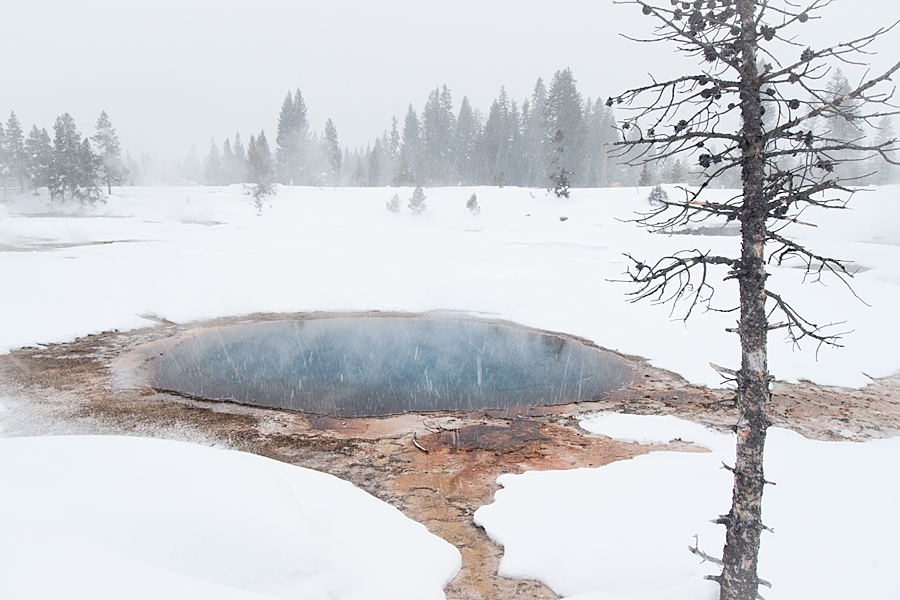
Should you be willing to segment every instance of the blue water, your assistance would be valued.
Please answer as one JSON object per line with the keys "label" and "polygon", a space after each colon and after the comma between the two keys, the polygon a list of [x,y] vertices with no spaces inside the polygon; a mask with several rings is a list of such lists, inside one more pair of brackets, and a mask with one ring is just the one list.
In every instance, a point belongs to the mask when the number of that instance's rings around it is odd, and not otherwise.
{"label": "blue water", "polygon": [[599,399],[631,381],[631,370],[613,355],[562,337],[508,326],[469,320],[381,317],[366,317],[284,321],[235,326],[216,330],[184,341],[149,362],[151,379],[155,388],[212,400],[223,400],[338,417],[386,416],[400,413],[443,410],[462,411],[565,404],[572,402]]}

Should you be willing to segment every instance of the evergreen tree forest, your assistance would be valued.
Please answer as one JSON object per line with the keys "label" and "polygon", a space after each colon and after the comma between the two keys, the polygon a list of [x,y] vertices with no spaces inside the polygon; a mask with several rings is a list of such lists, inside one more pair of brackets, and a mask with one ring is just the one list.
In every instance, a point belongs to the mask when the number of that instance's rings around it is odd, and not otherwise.
{"label": "evergreen tree forest", "polygon": [[[616,103],[582,96],[571,69],[556,71],[548,85],[539,77],[530,96],[519,101],[510,98],[503,86],[486,111],[475,108],[465,96],[457,104],[446,84],[430,90],[420,110],[410,102],[401,118],[393,116],[384,132],[364,147],[351,148],[341,144],[337,125],[328,118],[319,132],[309,122],[306,103],[300,89],[288,90],[277,116],[277,128],[264,187],[268,192],[273,184],[324,186],[517,186],[548,189],[563,197],[573,188],[693,183],[698,174],[675,158],[635,167],[608,150],[624,133],[616,127]],[[0,176],[4,197],[12,190],[47,188],[53,199],[93,202],[120,185],[258,185],[261,178],[259,156],[249,156],[239,132],[219,143],[211,139],[205,157],[194,147],[180,159],[161,159],[145,154],[134,159],[128,151],[123,152],[115,129],[105,111],[98,117],[93,135],[82,137],[69,113],[58,117],[50,130],[36,126],[25,130],[13,111],[0,128]],[[890,117],[885,117],[874,130],[863,130],[851,119],[820,117],[814,127],[849,140],[887,138],[894,134]],[[859,184],[885,184],[897,181],[900,174],[882,159],[843,166]],[[849,84],[837,68],[827,86],[837,95]],[[735,177],[715,182],[720,187],[739,187],[740,181]],[[252,136],[256,147],[260,136]]]}
{"label": "evergreen tree forest", "polygon": [[635,185],[639,174],[607,157],[609,144],[617,139],[614,111],[601,100],[583,99],[570,69],[555,73],[548,90],[542,79],[538,79],[531,97],[518,101],[509,97],[503,86],[486,113],[473,107],[467,97],[463,97],[456,109],[450,89],[445,85],[432,89],[420,111],[409,105],[400,124],[395,116],[390,128],[366,147],[344,151],[342,183],[346,185],[407,186],[503,185],[561,189],[560,178],[571,187],[601,187],[615,185]]}
{"label": "evergreen tree forest", "polygon": [[105,111],[97,118],[95,135],[88,137],[81,135],[72,116],[66,112],[55,119],[51,132],[33,125],[26,138],[21,124],[13,110],[4,128],[0,123],[0,177],[2,181],[4,198],[8,197],[11,188],[23,194],[27,189],[47,188],[51,201],[72,199],[89,204],[101,199],[103,186],[110,194],[113,185],[121,185],[128,172],[123,165],[118,137]]}

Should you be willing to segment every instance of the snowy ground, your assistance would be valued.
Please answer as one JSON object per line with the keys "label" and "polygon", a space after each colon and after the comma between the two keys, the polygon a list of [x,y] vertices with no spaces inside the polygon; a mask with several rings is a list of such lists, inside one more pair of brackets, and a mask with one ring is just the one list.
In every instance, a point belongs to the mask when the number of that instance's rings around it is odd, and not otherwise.
{"label": "snowy ground", "polygon": [[[123,188],[102,207],[51,212],[43,202],[28,197],[0,207],[0,276],[8,293],[0,295],[0,351],[67,340],[94,332],[140,328],[161,317],[178,322],[259,312],[298,312],[320,310],[460,311],[578,335],[620,352],[642,356],[699,384],[718,385],[721,379],[707,364],[738,365],[737,341],[722,330],[734,324],[734,314],[700,314],[684,325],[665,307],[626,303],[628,285],[616,283],[626,267],[623,251],[648,260],[683,247],[734,253],[738,237],[653,236],[624,221],[646,206],[647,189],[575,190],[571,199],[555,199],[536,189],[426,189],[428,210],[414,217],[404,206],[411,190],[399,189],[405,210],[397,216],[384,209],[394,189],[282,189],[258,214],[238,185],[228,188]],[[328,554],[326,541],[351,533],[284,493],[307,480],[324,494],[336,483],[239,454],[160,442],[42,439],[0,440],[3,479],[23,481],[0,492],[3,513],[26,516],[0,543],[1,564],[21,597],[55,597],[61,581],[83,586],[84,596],[123,595],[121,586],[140,578],[160,582],[143,597],[204,596],[223,582],[233,596],[290,593],[305,585],[359,578],[371,571],[365,561],[346,562],[340,552]],[[506,477],[496,503],[477,513],[489,532],[506,545],[505,573],[540,577],[561,594],[589,598],[672,598],[710,592],[695,559],[684,550],[697,533],[703,549],[716,555],[722,534],[706,521],[728,508],[728,478],[716,466],[728,459],[728,442],[703,434],[711,454],[659,453],[598,469]],[[810,442],[775,429],[769,453],[769,475],[780,484],[767,492],[766,520],[778,533],[764,549],[762,575],[779,583],[767,598],[893,597],[886,566],[900,562],[885,544],[899,534],[888,501],[896,503],[897,440],[860,444]],[[796,351],[773,335],[770,358],[775,377],[857,387],[900,370],[900,354],[893,351],[900,329],[894,310],[900,303],[900,187],[858,193],[849,211],[803,216],[820,227],[796,226],[789,232],[821,252],[850,260],[864,269],[853,281],[858,300],[840,282],[804,283],[802,271],[790,264],[772,268],[772,286],[815,322],[846,321],[846,348]],[[174,498],[214,505],[210,490],[219,490],[224,508],[280,501],[274,514],[290,519],[309,542],[282,554],[274,545],[263,562],[249,561],[239,540],[220,545],[218,520],[198,520],[193,542],[200,551],[221,551],[231,570],[200,560],[174,564],[162,555]],[[423,530],[401,539],[411,549],[435,547],[442,558],[421,569],[385,549],[385,576],[410,582],[402,591],[385,591],[385,597],[438,597],[457,560]],[[155,498],[167,507],[132,531],[99,498],[109,496],[152,509]],[[136,466],[132,472],[87,459],[60,470],[61,459],[90,452],[123,457]],[[352,546],[381,532],[399,513],[352,530]],[[188,475],[194,459],[218,466],[209,488]],[[670,526],[648,538],[644,511],[667,514]],[[279,490],[246,497],[241,477],[265,479],[260,490]],[[154,480],[158,459],[189,465]],[[736,289],[729,283],[717,295],[718,307],[732,306]],[[547,523],[516,521],[523,512],[557,517]],[[472,217],[464,205],[474,191],[483,212]],[[79,492],[79,511],[66,503],[73,485]],[[305,561],[313,555],[329,557],[316,567]],[[612,552],[598,557],[585,551],[596,546]],[[333,492],[344,502],[358,491]],[[234,531],[250,526],[243,512]],[[48,568],[73,577],[45,577]],[[316,577],[291,576],[317,568]],[[85,531],[96,537],[84,550]],[[309,535],[310,520],[321,530]]]}
{"label": "snowy ground", "polygon": [[[718,572],[715,564],[703,563],[686,549],[697,541],[701,550],[717,557],[724,542],[724,528],[709,521],[729,511],[732,476],[720,465],[733,464],[734,438],[670,416],[641,416],[607,413],[581,422],[586,430],[620,440],[666,443],[675,438],[708,448],[711,453],[655,452],[596,469],[538,472],[502,476],[494,503],[476,511],[475,520],[505,548],[499,572],[510,577],[536,577],[570,600],[716,600],[718,586],[702,577]],[[810,598],[825,600],[860,598],[886,600],[896,597],[900,526],[895,507],[900,499],[900,437],[863,443],[812,441],[785,429],[769,429],[766,454],[766,477],[777,485],[767,487],[764,498],[764,522],[775,531],[763,535],[759,576],[774,583],[774,588],[760,590],[767,600]]]}
{"label": "snowy ground", "polygon": [[93,436],[59,437],[0,439],[0,515],[5,515],[0,543],[0,589],[4,598],[173,598],[250,600],[267,598],[350,599],[442,599],[442,588],[459,570],[460,552],[393,508],[348,483],[331,476],[252,455],[179,442],[137,438]]}
{"label": "snowy ground", "polygon": [[[395,189],[350,189],[282,188],[258,216],[239,186],[224,188],[123,188],[105,205],[68,216],[50,215],[42,202],[21,201],[0,209],[0,255],[0,275],[18,289],[0,298],[1,314],[11,315],[0,332],[0,352],[30,344],[63,341],[101,330],[134,328],[152,324],[140,315],[157,315],[176,322],[257,312],[368,310],[423,311],[445,309],[495,316],[527,325],[583,336],[609,348],[649,358],[654,365],[678,372],[693,382],[716,386],[722,381],[707,364],[737,365],[737,341],[722,331],[736,320],[733,314],[707,313],[685,324],[670,316],[670,308],[625,301],[630,285],[609,282],[621,278],[626,265],[624,251],[649,260],[679,248],[696,248],[735,253],[739,237],[655,236],[621,221],[646,208],[646,189],[575,190],[571,199],[556,199],[542,190],[481,188],[429,189],[425,214],[413,217],[404,205],[412,190],[400,189],[404,212],[392,215],[383,207]],[[792,265],[772,268],[772,286],[816,322],[847,321],[835,331],[849,331],[845,350],[795,351],[775,332],[771,349],[773,373],[782,380],[810,379],[818,383],[856,386],[900,370],[900,355],[884,351],[900,332],[894,309],[900,302],[900,188],[890,187],[857,193],[850,211],[822,214],[806,213],[803,220],[821,223],[818,228],[797,226],[788,233],[810,242],[816,251],[841,257],[868,269],[856,277],[853,287],[868,307],[837,281],[803,284],[803,272]],[[733,306],[737,289],[728,282],[717,295],[719,308]],[[473,218],[464,206],[471,193],[477,193],[482,215]]]}

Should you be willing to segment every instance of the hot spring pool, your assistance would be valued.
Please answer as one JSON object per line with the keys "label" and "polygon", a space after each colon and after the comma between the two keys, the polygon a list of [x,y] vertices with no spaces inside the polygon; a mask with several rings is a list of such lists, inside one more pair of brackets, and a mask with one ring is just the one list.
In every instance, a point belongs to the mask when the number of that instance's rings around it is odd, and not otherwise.
{"label": "hot spring pool", "polygon": [[631,381],[631,369],[613,355],[560,336],[510,326],[472,320],[411,317],[356,317],[282,321],[233,326],[214,330],[186,340],[149,361],[150,381],[155,388],[210,400],[222,400],[337,417],[387,416],[408,412],[437,411],[461,411],[556,405],[600,399]]}

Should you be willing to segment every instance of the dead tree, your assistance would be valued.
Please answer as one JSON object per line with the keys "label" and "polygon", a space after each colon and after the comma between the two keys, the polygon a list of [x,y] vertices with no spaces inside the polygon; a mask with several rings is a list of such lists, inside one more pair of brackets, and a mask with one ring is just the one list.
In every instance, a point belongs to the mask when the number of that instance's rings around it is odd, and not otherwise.
{"label": "dead tree", "polygon": [[[608,99],[607,105],[619,107],[621,138],[616,151],[635,166],[672,157],[687,158],[697,172],[696,186],[682,188],[679,197],[665,200],[635,221],[659,233],[716,216],[741,224],[741,255],[719,256],[698,250],[684,251],[648,263],[632,257],[626,278],[637,285],[633,298],[682,303],[685,319],[697,308],[722,309],[711,305],[715,276],[720,270],[723,280],[737,280],[739,291],[737,305],[723,308],[740,313],[737,327],[729,330],[739,335],[742,358],[740,369],[732,372],[738,413],[736,454],[732,509],[715,521],[727,527],[721,574],[710,578],[719,583],[721,600],[756,600],[758,592],[757,560],[763,524],[761,506],[764,485],[763,456],[771,395],[767,353],[768,332],[780,328],[794,344],[807,337],[819,344],[837,344],[838,336],[804,318],[787,300],[767,286],[767,265],[799,256],[810,275],[834,275],[846,282],[852,275],[843,261],[820,255],[783,235],[786,224],[800,222],[803,211],[811,206],[844,209],[855,182],[836,167],[853,160],[860,165],[877,154],[889,162],[897,140],[870,144],[861,133],[848,139],[814,123],[836,118],[850,121],[859,133],[874,120],[896,112],[891,102],[890,76],[900,68],[900,63],[837,94],[825,82],[832,67],[862,64],[874,41],[892,28],[882,28],[869,35],[819,50],[798,45],[794,36],[832,0],[813,0],[802,6],[785,0],[621,1],[617,4],[634,4],[655,21],[654,35],[641,42],[668,42],[703,65],[697,74],[652,83]],[[739,171],[742,188],[727,200],[707,200],[709,187],[717,179]]]}

